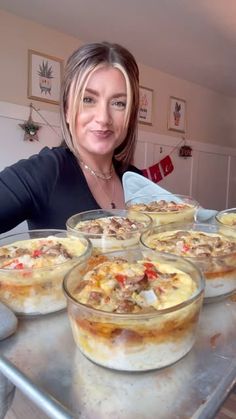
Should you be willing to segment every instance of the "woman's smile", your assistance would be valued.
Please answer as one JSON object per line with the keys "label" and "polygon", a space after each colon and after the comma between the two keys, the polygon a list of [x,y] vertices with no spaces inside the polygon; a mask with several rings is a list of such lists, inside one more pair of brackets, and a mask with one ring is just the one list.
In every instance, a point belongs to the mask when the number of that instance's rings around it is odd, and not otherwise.
{"label": "woman's smile", "polygon": [[105,138],[105,139],[110,137],[113,133],[113,131],[111,130],[91,130],[92,133],[96,136],[100,138]]}

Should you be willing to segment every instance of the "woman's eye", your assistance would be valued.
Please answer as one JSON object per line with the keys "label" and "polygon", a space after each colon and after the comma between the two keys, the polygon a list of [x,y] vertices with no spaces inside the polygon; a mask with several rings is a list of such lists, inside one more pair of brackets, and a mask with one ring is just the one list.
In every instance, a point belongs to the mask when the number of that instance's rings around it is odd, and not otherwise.
{"label": "woman's eye", "polygon": [[112,102],[112,105],[120,109],[125,109],[126,107],[126,102],[124,101],[120,101],[116,100]]}
{"label": "woman's eye", "polygon": [[86,104],[92,104],[94,101],[92,97],[86,96],[83,98],[83,103]]}

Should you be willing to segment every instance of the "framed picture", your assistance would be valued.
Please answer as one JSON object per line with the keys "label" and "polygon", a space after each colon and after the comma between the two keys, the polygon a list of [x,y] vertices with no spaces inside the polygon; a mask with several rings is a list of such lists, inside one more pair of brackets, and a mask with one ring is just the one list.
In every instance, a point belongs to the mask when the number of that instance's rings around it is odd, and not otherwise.
{"label": "framed picture", "polygon": [[145,124],[152,125],[152,117],[153,97],[153,90],[151,89],[140,86],[139,90],[140,96],[139,116],[138,119],[139,122]]}
{"label": "framed picture", "polygon": [[185,133],[186,129],[186,101],[182,99],[174,97],[170,97],[169,107],[168,122],[168,129],[171,130],[181,132],[181,133]]}
{"label": "framed picture", "polygon": [[32,50],[28,50],[28,98],[55,104],[59,104],[62,70],[62,66],[63,60]]}

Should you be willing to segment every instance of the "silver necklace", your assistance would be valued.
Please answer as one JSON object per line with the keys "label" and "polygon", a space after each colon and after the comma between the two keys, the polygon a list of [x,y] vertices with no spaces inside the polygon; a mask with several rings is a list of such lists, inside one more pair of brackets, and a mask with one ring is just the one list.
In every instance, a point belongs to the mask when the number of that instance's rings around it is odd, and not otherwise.
{"label": "silver necklace", "polygon": [[104,180],[111,180],[113,176],[113,168],[112,166],[108,174],[104,173],[103,173],[96,171],[95,171],[91,168],[85,163],[84,164],[83,160],[79,159],[80,164],[94,176],[97,178]]}

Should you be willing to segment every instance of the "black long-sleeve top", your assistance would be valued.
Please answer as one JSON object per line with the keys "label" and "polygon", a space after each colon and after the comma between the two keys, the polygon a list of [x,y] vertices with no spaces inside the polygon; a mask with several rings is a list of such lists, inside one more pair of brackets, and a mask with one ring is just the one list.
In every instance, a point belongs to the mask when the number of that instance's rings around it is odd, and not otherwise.
{"label": "black long-sleeve top", "polygon": [[[84,211],[100,208],[93,196],[89,188],[84,175],[74,155],[67,148],[61,147],[57,147],[50,149],[46,147],[40,153],[29,158],[21,160],[11,166],[4,169],[0,174],[0,233],[6,232],[25,220],[28,222],[29,229],[37,229],[52,228],[65,229],[66,220],[72,215]],[[122,174],[119,170],[119,166],[118,162],[114,162],[116,171],[121,180]],[[138,169],[131,165],[127,170],[141,173]]]}

